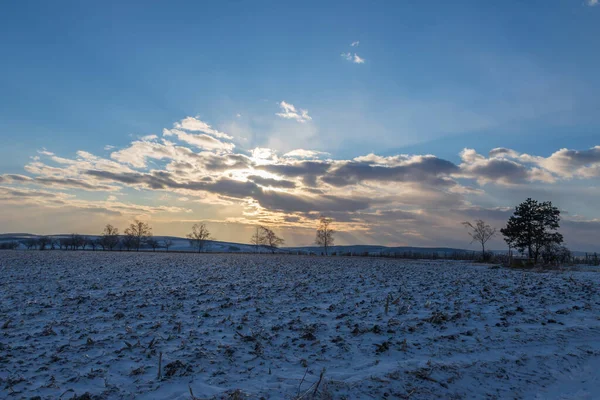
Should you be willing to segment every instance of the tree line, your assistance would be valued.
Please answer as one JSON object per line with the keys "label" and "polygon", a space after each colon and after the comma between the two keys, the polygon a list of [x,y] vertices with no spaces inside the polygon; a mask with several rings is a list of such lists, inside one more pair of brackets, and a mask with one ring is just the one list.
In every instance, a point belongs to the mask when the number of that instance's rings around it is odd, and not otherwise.
{"label": "tree line", "polygon": [[[26,249],[53,250],[57,249],[75,251],[84,249],[111,251],[115,250],[124,251],[138,251],[143,248],[150,248],[154,251],[163,247],[167,252],[174,244],[172,239],[166,238],[160,241],[153,238],[152,229],[148,223],[135,219],[121,234],[119,229],[108,223],[99,237],[93,238],[75,233],[65,237],[42,236],[23,240],[19,243],[14,241],[0,244],[0,249],[17,249],[21,243]],[[274,253],[285,243],[284,239],[276,234],[270,227],[259,225],[250,240],[251,244],[255,246],[257,253],[262,249],[266,249]],[[193,225],[190,233],[186,235],[191,247],[198,252],[204,251],[207,241],[215,241],[205,223],[201,222]],[[321,217],[318,225],[315,243],[323,246],[326,254],[333,243],[333,231],[330,227],[333,220],[331,218]]]}
{"label": "tree line", "polygon": [[[488,261],[493,257],[492,253],[486,250],[486,243],[501,232],[508,247],[508,254],[511,259],[513,250],[527,256],[529,263],[537,264],[541,261],[546,264],[567,262],[572,259],[571,253],[563,244],[564,237],[558,232],[560,219],[560,210],[549,201],[541,202],[529,198],[516,207],[514,212],[507,222],[505,227],[499,230],[491,226],[481,219],[470,222],[463,222],[472,241],[481,245],[481,260]],[[56,238],[45,236],[27,239],[20,243],[28,249],[60,249],[67,250],[90,249],[138,251],[142,248],[150,248],[154,251],[159,248],[170,249],[174,243],[170,238],[159,241],[153,238],[152,230],[148,223],[136,219],[120,234],[118,229],[110,224],[106,225],[100,237],[95,239],[76,234],[61,238]],[[257,252],[264,249],[275,253],[286,241],[267,226],[259,225],[249,240]],[[315,244],[323,248],[323,255],[329,255],[331,247],[334,246],[336,232],[332,227],[334,219],[321,215],[316,229]],[[193,224],[190,234],[186,235],[191,247],[198,252],[205,250],[207,242],[215,240],[204,222]],[[16,241],[0,244],[0,249],[13,249],[20,246]],[[598,257],[594,256],[593,262],[598,262]]]}

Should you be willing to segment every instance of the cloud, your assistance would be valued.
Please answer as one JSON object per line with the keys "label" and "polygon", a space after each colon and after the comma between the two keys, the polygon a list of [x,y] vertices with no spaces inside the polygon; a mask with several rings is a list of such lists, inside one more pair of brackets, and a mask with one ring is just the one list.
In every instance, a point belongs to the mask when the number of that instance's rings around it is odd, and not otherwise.
{"label": "cloud", "polygon": [[292,161],[281,164],[272,164],[256,167],[256,168],[289,178],[302,178],[305,184],[309,186],[317,186],[316,178],[322,175],[331,167],[330,163],[318,161]]}
{"label": "cloud", "polygon": [[358,47],[360,43],[359,41],[355,41],[353,42],[352,42],[350,46],[353,47]]}
{"label": "cloud", "polygon": [[207,134],[192,134],[176,129],[163,129],[163,136],[169,137],[170,136],[175,136],[181,141],[185,142],[199,148],[210,150],[225,151],[227,152],[232,151],[235,146],[233,143],[227,143],[217,139]]}
{"label": "cloud", "polygon": [[[458,232],[461,221],[480,217],[500,225],[518,202],[528,196],[555,201],[564,209],[574,208],[588,213],[587,218],[598,218],[591,206],[600,193],[593,186],[600,175],[600,146],[583,149],[560,149],[546,157],[523,153],[504,147],[494,148],[484,155],[471,148],[460,152],[460,164],[428,154],[358,154],[349,159],[341,158],[303,146],[294,146],[281,156],[265,141],[255,148],[221,147],[229,141],[207,133],[185,129],[182,121],[181,127],[167,129],[163,138],[144,136],[102,158],[82,149],[70,157],[63,157],[44,149],[25,165],[25,174],[0,174],[0,218],[12,214],[23,215],[23,207],[39,210],[48,209],[47,216],[74,210],[124,219],[140,215],[147,217],[154,215],[166,226],[172,221],[185,219],[178,214],[193,214],[195,219],[251,225],[261,223],[294,229],[294,236],[310,231],[312,236],[315,220],[322,213],[335,218],[340,230],[348,234],[347,239],[367,243],[426,245],[468,245]],[[588,191],[576,190],[575,180],[589,180],[592,186]],[[282,129],[307,128],[315,124],[291,124],[279,120]],[[283,101],[282,112],[302,115],[302,111]],[[569,224],[571,237],[577,243],[578,224]],[[233,231],[231,240],[245,240]],[[169,203],[184,204],[190,208],[172,207]],[[127,204],[121,198],[132,199]]]}
{"label": "cloud", "polygon": [[586,150],[572,150],[563,148],[552,154],[547,158],[528,157],[539,165],[556,174],[563,177],[572,177],[589,178],[600,177],[600,146],[596,146]]}
{"label": "cloud", "polygon": [[175,180],[172,175],[166,172],[156,171],[149,173],[113,173],[102,171],[91,170],[86,173],[97,178],[132,185],[141,185],[155,190],[184,189],[194,191],[205,191],[228,197],[239,199],[251,198],[258,202],[261,206],[269,210],[288,212],[312,212],[341,211],[353,211],[368,208],[369,200],[360,198],[347,198],[333,195],[311,196],[298,195],[284,192],[266,191],[252,181],[242,181],[226,178],[222,178],[214,182],[180,182]]}
{"label": "cloud", "polygon": [[476,179],[483,184],[490,182],[505,184],[520,184],[537,181],[551,183],[559,179],[587,179],[600,177],[600,146],[596,146],[586,150],[559,149],[548,157],[543,157],[520,153],[508,148],[497,148],[490,150],[488,159],[479,154],[473,149],[464,149],[461,153],[462,164],[461,169],[462,177]]}
{"label": "cloud", "polygon": [[341,53],[341,56],[348,61],[358,64],[363,64],[365,61],[366,60],[355,53],[353,54],[349,52],[345,53]]}
{"label": "cloud", "polygon": [[321,156],[328,156],[331,154],[327,152],[301,149],[297,149],[291,151],[284,154],[284,157],[295,158],[318,158]]}
{"label": "cloud", "polygon": [[322,181],[331,185],[340,187],[344,186],[353,185],[366,181],[387,182],[420,182],[435,185],[446,186],[455,184],[456,183],[447,177],[454,172],[458,172],[459,168],[451,162],[432,156],[411,156],[399,165],[392,166],[374,165],[367,162],[347,162],[339,163],[332,168],[326,175],[321,178]]}
{"label": "cloud", "polygon": [[46,177],[36,177],[32,178],[27,176],[14,174],[6,174],[4,175],[0,175],[0,182],[13,183],[29,184],[47,186],[62,188],[71,188],[80,189],[88,191],[115,191],[119,188],[112,186],[102,185],[92,182],[88,182],[84,180],[68,178]]}
{"label": "cloud", "polygon": [[596,6],[600,4],[599,1],[600,0],[587,0],[587,5],[591,7]]}
{"label": "cloud", "polygon": [[270,178],[266,178],[256,175],[251,175],[246,178],[262,186],[268,187],[283,188],[292,189],[297,186],[295,182],[287,180],[281,180]]}
{"label": "cloud", "polygon": [[[218,138],[230,140],[233,139],[232,136],[214,129],[207,123],[202,121],[196,117],[186,117],[172,126],[177,129],[181,129],[189,131],[197,131],[205,133],[213,136]],[[242,116],[239,113],[238,116]]]}
{"label": "cloud", "polygon": [[298,121],[296,122],[304,123],[312,120],[312,117],[309,116],[307,110],[300,109],[296,109],[294,105],[286,102],[282,100],[279,104],[282,112],[275,114],[278,116],[285,119],[292,119]]}

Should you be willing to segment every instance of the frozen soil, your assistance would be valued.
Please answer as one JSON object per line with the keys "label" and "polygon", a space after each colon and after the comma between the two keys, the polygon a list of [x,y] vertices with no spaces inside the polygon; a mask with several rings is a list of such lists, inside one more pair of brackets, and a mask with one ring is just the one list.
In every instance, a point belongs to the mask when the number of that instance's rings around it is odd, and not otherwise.
{"label": "frozen soil", "polygon": [[[354,399],[510,398],[549,399],[600,399],[600,273],[587,271],[553,272],[523,272],[457,262],[257,255],[160,254],[104,252],[4,251],[0,255],[0,398],[83,399],[193,399],[219,398],[244,399],[309,399],[316,390],[317,398]],[[160,378],[158,367],[162,352]]]}

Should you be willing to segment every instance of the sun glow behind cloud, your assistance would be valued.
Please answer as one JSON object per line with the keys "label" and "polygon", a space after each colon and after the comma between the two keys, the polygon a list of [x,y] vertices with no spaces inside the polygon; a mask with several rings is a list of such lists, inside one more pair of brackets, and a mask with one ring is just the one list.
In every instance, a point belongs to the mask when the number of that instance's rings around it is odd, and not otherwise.
{"label": "sun glow behind cloud", "polygon": [[[74,158],[61,157],[43,148],[24,168],[31,175],[11,174],[0,175],[0,201],[11,206],[42,208],[51,212],[65,208],[76,209],[80,212],[126,219],[141,215],[167,221],[188,220],[191,213],[211,221],[247,225],[266,223],[284,229],[310,230],[319,216],[325,214],[334,217],[340,229],[384,240],[393,240],[393,244],[432,244],[441,235],[451,235],[460,220],[486,214],[488,219],[500,224],[510,208],[481,207],[487,202],[487,191],[497,187],[507,191],[536,186],[600,177],[600,145],[586,150],[561,149],[546,157],[521,153],[505,148],[492,149],[487,157],[471,149],[463,149],[459,164],[430,155],[402,154],[387,156],[367,154],[350,159],[337,159],[322,151],[298,149],[281,154],[271,148],[238,149],[232,142],[235,138],[195,118],[188,117],[163,132],[163,137],[148,135],[132,142],[127,147],[113,150],[108,159],[80,150]],[[309,121],[307,112],[282,101],[280,105],[287,119]],[[104,196],[95,200],[81,193]],[[147,204],[148,195],[154,204]]]}

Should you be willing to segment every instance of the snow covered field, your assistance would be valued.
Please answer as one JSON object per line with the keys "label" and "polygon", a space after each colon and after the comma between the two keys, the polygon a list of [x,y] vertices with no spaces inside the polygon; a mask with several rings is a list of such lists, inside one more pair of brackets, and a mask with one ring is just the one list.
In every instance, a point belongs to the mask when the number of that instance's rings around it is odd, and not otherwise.
{"label": "snow covered field", "polygon": [[[408,398],[412,399],[507,398],[546,399],[600,399],[600,274],[596,272],[520,272],[456,262],[306,257],[275,255],[235,255],[37,251],[2,251],[0,261],[0,398],[68,399],[90,393],[82,398],[192,399],[190,388],[196,398],[309,399],[317,388],[318,398],[353,399]],[[157,370],[162,352],[161,378]]]}

